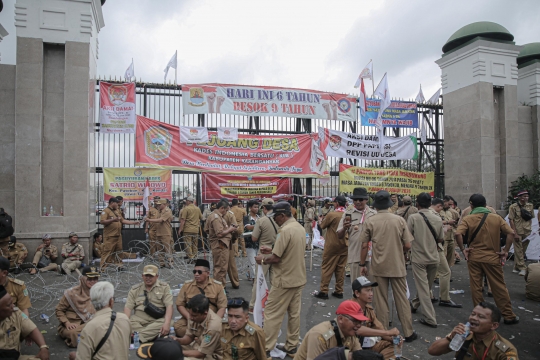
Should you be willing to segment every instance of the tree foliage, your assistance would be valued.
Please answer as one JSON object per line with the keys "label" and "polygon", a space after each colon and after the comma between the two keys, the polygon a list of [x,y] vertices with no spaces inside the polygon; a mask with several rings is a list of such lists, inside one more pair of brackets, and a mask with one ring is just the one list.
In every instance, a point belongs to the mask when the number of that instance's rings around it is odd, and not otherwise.
{"label": "tree foliage", "polygon": [[512,182],[509,188],[509,194],[506,202],[504,206],[507,210],[512,203],[516,202],[515,198],[517,194],[520,190],[528,190],[529,194],[529,202],[533,204],[536,209],[540,206],[540,171],[538,171],[533,174],[529,176],[525,174],[521,176],[516,180]]}

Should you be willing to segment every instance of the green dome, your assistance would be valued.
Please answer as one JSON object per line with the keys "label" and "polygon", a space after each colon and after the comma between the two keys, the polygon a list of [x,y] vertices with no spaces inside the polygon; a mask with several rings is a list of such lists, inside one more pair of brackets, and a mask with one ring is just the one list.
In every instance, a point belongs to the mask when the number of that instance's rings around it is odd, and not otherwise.
{"label": "green dome", "polygon": [[531,43],[523,45],[523,47],[519,54],[517,58],[517,64],[519,65],[523,64],[532,60],[540,59],[540,42],[535,42],[537,43]]}
{"label": "green dome", "polygon": [[496,40],[513,41],[514,37],[506,28],[496,23],[484,21],[482,22],[478,22],[472,23],[463,27],[454,33],[447,41],[441,50],[445,53],[454,49],[476,37],[480,36]]}

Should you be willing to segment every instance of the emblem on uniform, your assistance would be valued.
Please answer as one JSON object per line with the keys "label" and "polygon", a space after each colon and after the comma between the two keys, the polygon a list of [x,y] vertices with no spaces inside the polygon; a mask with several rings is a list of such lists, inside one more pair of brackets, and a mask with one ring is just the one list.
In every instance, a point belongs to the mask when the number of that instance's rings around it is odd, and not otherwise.
{"label": "emblem on uniform", "polygon": [[203,88],[199,87],[193,87],[195,88],[190,88],[190,99],[189,104],[192,106],[200,107],[205,105],[204,96],[204,92]]}
{"label": "emblem on uniform", "polygon": [[28,290],[26,289],[23,290],[23,295],[27,297],[28,295]]}
{"label": "emblem on uniform", "polygon": [[245,347],[244,346],[244,343],[240,343],[239,346],[241,348]]}
{"label": "emblem on uniform", "polygon": [[144,132],[145,150],[146,155],[153,159],[157,161],[165,159],[169,157],[171,149],[172,141],[173,137],[168,130],[158,126],[152,126]]}
{"label": "emblem on uniform", "polygon": [[203,336],[203,341],[206,343],[210,343],[211,339],[211,335],[208,334]]}

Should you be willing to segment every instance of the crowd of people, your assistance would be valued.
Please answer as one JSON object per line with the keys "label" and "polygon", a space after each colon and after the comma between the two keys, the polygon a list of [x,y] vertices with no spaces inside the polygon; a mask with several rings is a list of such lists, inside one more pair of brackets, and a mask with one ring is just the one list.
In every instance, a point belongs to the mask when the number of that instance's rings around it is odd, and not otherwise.
{"label": "crowd of people", "polygon": [[[48,234],[44,235],[28,270],[30,274],[48,271],[79,275],[79,284],[65,290],[54,312],[59,322],[57,332],[68,347],[78,349],[70,354],[70,359],[127,359],[130,343],[142,343],[136,353],[143,358],[176,359],[267,359],[275,348],[296,359],[393,359],[395,348],[419,338],[413,327],[412,313],[421,312],[420,324],[432,328],[438,327],[434,305],[450,308],[463,307],[450,299],[451,270],[456,261],[467,261],[473,305],[468,324],[459,324],[445,337],[432,343],[428,351],[433,357],[451,352],[449,345],[456,336],[467,335],[455,358],[488,359],[518,359],[516,347],[496,332],[502,320],[506,325],[519,324],[519,318],[513,311],[502,268],[508,258],[510,247],[514,245],[514,274],[525,277],[527,298],[540,302],[540,263],[525,265],[526,253],[534,212],[526,191],[520,191],[509,211],[510,225],[489,206],[482,194],[472,194],[468,207],[461,212],[451,195],[439,200],[426,193],[419,194],[415,200],[380,191],[370,197],[365,188],[356,188],[348,198],[340,195],[328,200],[318,210],[312,198],[298,214],[288,201],[268,198],[249,201],[245,210],[241,201],[222,199],[201,213],[190,196],[179,214],[179,231],[183,236],[186,263],[193,266],[193,279],[185,282],[175,300],[168,282],[160,280],[160,268],[172,268],[174,259],[173,217],[168,200],[155,197],[151,208],[142,221],[126,219],[121,207],[122,199],[112,198],[100,218],[104,234],[94,234],[93,254],[101,259],[98,266],[84,266],[85,253],[76,233],[70,234],[59,255]],[[41,333],[29,318],[30,298],[24,282],[9,276],[9,272],[21,273],[28,253],[26,247],[10,237],[0,254],[0,359],[49,359],[49,349]],[[325,240],[321,268],[320,290],[312,296],[322,299],[348,297],[336,309],[334,319],[317,324],[306,333],[300,344],[300,318],[302,294],[307,281],[305,257],[317,227]],[[144,266],[140,282],[129,289],[123,312],[114,312],[114,285],[99,278],[106,269],[125,270],[122,260],[139,256],[122,250],[122,224],[140,224],[148,235],[149,252],[156,263]],[[255,280],[261,269],[270,289],[264,305],[264,327],[249,320],[256,304],[256,286],[252,287],[251,299],[232,297],[225,287],[228,278],[233,289],[240,286],[236,261],[237,256],[246,257],[249,263],[248,279]],[[36,356],[20,356],[20,344],[25,339],[36,343],[40,350]],[[406,271],[408,264],[412,267],[417,293],[409,301]],[[200,238],[208,242],[212,262],[198,257]],[[402,330],[389,327],[390,304],[395,305]],[[278,346],[278,336],[286,315],[287,331],[284,344]],[[496,304],[484,300],[485,285]],[[437,282],[440,287],[438,299],[433,296],[432,287]],[[346,274],[351,277],[351,290],[344,289]],[[336,289],[329,294],[329,285],[334,276]],[[181,316],[175,322],[173,303]],[[388,298],[390,286],[394,298]]]}

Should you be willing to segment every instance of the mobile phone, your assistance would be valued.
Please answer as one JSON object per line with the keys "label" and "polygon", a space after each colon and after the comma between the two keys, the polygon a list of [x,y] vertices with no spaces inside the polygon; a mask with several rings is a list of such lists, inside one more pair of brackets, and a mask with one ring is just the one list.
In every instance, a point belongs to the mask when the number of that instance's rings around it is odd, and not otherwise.
{"label": "mobile phone", "polygon": [[351,222],[351,214],[346,214],[345,216],[345,220],[349,222]]}

